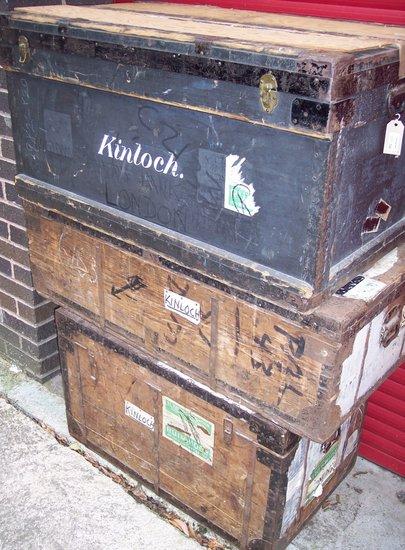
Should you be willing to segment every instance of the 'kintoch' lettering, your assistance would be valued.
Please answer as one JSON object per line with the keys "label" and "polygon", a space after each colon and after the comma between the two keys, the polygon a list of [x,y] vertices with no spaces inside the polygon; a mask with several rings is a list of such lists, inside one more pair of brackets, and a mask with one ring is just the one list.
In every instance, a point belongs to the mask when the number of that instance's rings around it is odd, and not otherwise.
{"label": "'kintoch' lettering", "polygon": [[173,153],[171,152],[167,159],[162,156],[153,156],[149,152],[143,151],[141,143],[135,143],[133,148],[127,146],[122,144],[122,140],[108,134],[104,134],[98,152],[99,155],[137,166],[141,166],[145,169],[150,169],[157,173],[161,173],[165,175],[170,175],[175,178],[183,179],[183,174],[179,172],[178,164]]}

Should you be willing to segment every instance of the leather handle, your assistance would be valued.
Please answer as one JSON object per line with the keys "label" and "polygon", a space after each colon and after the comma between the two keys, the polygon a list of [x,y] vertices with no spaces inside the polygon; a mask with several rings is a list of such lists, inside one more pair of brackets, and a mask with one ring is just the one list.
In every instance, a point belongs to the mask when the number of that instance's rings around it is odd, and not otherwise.
{"label": "leather handle", "polygon": [[388,95],[388,109],[391,116],[394,117],[396,113],[401,113],[405,111],[405,78],[398,85],[391,89]]}

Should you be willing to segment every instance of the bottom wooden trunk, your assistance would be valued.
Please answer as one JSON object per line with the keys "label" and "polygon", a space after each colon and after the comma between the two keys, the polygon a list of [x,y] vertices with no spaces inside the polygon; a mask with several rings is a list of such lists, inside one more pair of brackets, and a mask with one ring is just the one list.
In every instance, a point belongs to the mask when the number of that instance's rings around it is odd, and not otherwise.
{"label": "bottom wooden trunk", "polygon": [[223,395],[216,393],[164,363],[104,332],[66,310],[59,310],[56,314],[70,433],[77,439],[117,462],[149,483],[159,492],[230,536],[243,548],[258,549],[284,548],[326,497],[346,475],[355,460],[363,412],[361,407],[345,422],[332,438],[323,444],[300,438]]}

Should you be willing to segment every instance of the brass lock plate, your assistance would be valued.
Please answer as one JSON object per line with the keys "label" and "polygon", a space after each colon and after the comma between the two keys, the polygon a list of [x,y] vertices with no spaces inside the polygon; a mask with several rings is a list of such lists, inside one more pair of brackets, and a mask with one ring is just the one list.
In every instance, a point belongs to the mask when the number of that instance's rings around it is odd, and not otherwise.
{"label": "brass lock plate", "polygon": [[22,35],[18,38],[19,60],[19,62],[23,64],[28,62],[30,58],[30,49],[28,40],[26,36]]}
{"label": "brass lock plate", "polygon": [[270,114],[275,109],[278,103],[277,85],[277,81],[274,75],[270,72],[263,75],[260,79],[259,89],[260,93],[260,98],[263,109]]}

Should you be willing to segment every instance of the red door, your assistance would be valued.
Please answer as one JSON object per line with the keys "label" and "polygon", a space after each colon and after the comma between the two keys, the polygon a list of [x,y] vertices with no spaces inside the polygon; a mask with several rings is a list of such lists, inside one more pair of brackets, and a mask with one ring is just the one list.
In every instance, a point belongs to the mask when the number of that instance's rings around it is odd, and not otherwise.
{"label": "red door", "polygon": [[[405,25],[405,0],[399,0],[287,0],[158,0],[162,1],[171,1],[175,3],[212,5],[228,8],[242,9],[313,16],[342,19],[378,22],[394,25]],[[118,3],[125,2],[129,0],[114,0]]]}
{"label": "red door", "polygon": [[[405,477],[405,363],[369,398],[360,447],[360,454],[364,457]],[[397,25],[405,25],[405,0],[290,0],[173,0],[176,3],[214,5],[227,8],[246,9],[261,11],[353,20],[376,22]],[[115,0],[116,4],[129,0]],[[170,2],[171,0],[157,0]]]}
{"label": "red door", "polygon": [[369,399],[361,438],[360,451],[361,456],[397,473],[405,477],[405,362],[379,387]]}

